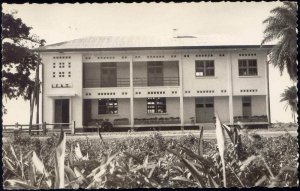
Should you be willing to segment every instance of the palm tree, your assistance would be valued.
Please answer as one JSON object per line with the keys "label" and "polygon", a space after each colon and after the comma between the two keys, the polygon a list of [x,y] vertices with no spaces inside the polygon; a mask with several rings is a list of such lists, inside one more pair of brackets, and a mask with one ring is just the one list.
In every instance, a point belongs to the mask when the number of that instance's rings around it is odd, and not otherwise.
{"label": "palm tree", "polygon": [[282,74],[283,70],[286,68],[289,75],[291,79],[295,82],[297,81],[297,2],[283,2],[283,6],[278,7],[270,11],[273,15],[262,22],[267,25],[264,31],[264,38],[261,44],[265,44],[266,43],[274,40],[278,40],[278,43],[272,49],[270,53],[270,60],[276,68],[277,66]]}
{"label": "palm tree", "polygon": [[280,102],[284,102],[283,101],[287,102],[285,106],[285,110],[289,107],[290,107],[292,112],[292,116],[294,120],[294,122],[296,122],[295,118],[295,114],[297,111],[297,90],[296,86],[290,86],[292,87],[287,87],[281,95],[281,99]]}

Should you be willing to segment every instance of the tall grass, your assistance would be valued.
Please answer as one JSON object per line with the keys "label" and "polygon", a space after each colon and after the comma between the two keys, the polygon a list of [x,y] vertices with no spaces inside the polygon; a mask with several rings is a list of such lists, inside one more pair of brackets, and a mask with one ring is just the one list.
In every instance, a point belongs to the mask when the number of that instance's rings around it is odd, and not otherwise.
{"label": "tall grass", "polygon": [[[67,142],[65,133],[62,131],[57,141],[47,140],[48,144],[55,145],[50,147],[38,147],[28,151],[19,145],[15,144],[4,147],[3,166],[4,188],[9,189],[45,189],[68,188],[74,189],[83,188],[135,188],[194,187],[206,188],[264,186],[272,187],[277,186],[294,186],[298,185],[296,177],[297,173],[296,162],[297,150],[294,146],[298,144],[293,138],[287,135],[280,138],[260,139],[261,143],[252,142],[248,137],[243,137],[243,141],[238,129],[228,127],[221,122],[218,116],[216,116],[216,142],[218,147],[214,149],[214,142],[203,141],[204,129],[200,128],[199,137],[188,136],[178,139],[164,139],[159,133],[146,138],[134,138],[123,141],[104,141],[99,133],[100,142],[83,141]],[[282,152],[280,160],[286,160],[285,164],[279,167],[274,165],[278,159],[272,161],[274,153]],[[225,131],[230,139],[230,143],[225,144]],[[260,148],[260,144],[267,147],[266,149]],[[275,145],[278,150],[272,150]],[[295,158],[286,158],[288,155]],[[46,154],[43,150],[47,150]]]}

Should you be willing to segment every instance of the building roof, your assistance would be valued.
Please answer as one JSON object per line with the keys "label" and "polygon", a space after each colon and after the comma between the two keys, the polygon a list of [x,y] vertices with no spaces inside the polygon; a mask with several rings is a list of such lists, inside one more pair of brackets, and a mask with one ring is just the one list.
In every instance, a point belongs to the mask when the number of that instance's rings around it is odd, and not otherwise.
{"label": "building roof", "polygon": [[[90,37],[78,39],[44,46],[32,50],[36,50],[42,52],[67,51],[97,50],[129,50],[152,49],[181,49],[206,48],[208,49],[213,48],[260,48],[259,43],[255,44],[251,44],[239,41],[226,38],[209,37],[207,36],[203,37],[189,36],[165,37],[146,36],[102,36],[100,37]],[[273,45],[264,45],[263,48],[271,48]]]}

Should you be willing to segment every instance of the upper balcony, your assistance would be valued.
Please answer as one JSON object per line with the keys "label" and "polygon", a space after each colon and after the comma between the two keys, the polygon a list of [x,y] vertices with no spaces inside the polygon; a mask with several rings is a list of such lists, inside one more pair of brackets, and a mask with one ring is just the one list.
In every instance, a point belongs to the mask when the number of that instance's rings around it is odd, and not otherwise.
{"label": "upper balcony", "polygon": [[134,62],[133,65],[133,86],[136,87],[159,86],[179,86],[179,65],[178,61],[151,61],[149,62]]}
{"label": "upper balcony", "polygon": [[111,62],[109,63],[84,63],[83,66],[83,88],[93,88],[112,87],[128,87],[130,86],[129,79],[129,63],[127,62]]}
{"label": "upper balcony", "polygon": [[[83,88],[97,88],[120,87],[130,87],[130,62],[111,62],[109,63],[83,63]],[[132,76],[133,80],[133,87],[173,86],[179,86],[179,66],[178,62],[174,61],[154,61],[150,62],[133,62],[133,72]]]}

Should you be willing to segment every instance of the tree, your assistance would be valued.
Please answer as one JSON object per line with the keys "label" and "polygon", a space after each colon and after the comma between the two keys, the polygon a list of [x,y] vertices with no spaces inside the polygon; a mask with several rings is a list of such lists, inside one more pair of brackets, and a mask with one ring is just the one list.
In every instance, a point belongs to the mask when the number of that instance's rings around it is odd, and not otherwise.
{"label": "tree", "polygon": [[30,34],[31,27],[29,27],[25,24],[24,24],[20,18],[14,18],[14,14],[2,13],[2,38],[1,36],[2,44],[2,93],[4,98],[11,99],[21,97],[25,100],[31,100],[32,95],[35,83],[33,79],[31,74],[35,71],[39,63],[39,59],[38,54],[31,51],[28,47],[34,47],[39,45],[45,42],[44,40],[39,40],[39,38],[34,35]]}
{"label": "tree", "polygon": [[274,40],[278,40],[278,42],[272,49],[270,55],[270,60],[274,66],[279,68],[281,75],[285,68],[286,68],[289,75],[291,79],[295,82],[297,81],[297,2],[283,2],[283,6],[278,7],[270,11],[273,15],[262,22],[267,25],[264,31],[264,38],[261,44],[265,44],[266,43]]}
{"label": "tree", "polygon": [[290,86],[292,87],[287,87],[281,95],[281,100],[279,101],[283,102],[287,102],[285,106],[285,111],[289,106],[292,112],[292,116],[294,120],[294,122],[296,121],[295,118],[295,114],[297,111],[297,102],[298,104],[297,97],[297,90],[296,86]]}

